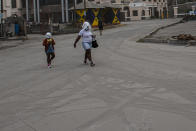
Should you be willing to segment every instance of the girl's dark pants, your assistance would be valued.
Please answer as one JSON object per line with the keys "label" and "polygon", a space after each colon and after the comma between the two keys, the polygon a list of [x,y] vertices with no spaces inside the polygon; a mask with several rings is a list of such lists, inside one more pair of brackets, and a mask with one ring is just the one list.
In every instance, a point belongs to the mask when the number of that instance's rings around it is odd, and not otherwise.
{"label": "girl's dark pants", "polygon": [[47,63],[50,64],[51,64],[51,62],[55,57],[55,53],[54,52],[52,53],[46,53],[47,59]]}

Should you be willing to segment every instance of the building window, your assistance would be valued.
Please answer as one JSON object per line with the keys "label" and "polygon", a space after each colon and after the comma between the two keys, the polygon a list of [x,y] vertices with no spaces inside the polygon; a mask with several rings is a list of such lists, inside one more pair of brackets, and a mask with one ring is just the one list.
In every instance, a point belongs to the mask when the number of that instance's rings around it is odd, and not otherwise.
{"label": "building window", "polygon": [[111,0],[111,3],[116,3],[116,1],[115,0]]}
{"label": "building window", "polygon": [[138,11],[137,10],[133,10],[133,16],[138,16]]}
{"label": "building window", "polygon": [[16,0],[11,0],[12,8],[16,8]]}
{"label": "building window", "polygon": [[127,12],[127,17],[130,17],[130,11],[128,6],[125,6],[123,10]]}
{"label": "building window", "polygon": [[41,6],[44,5],[57,5],[61,4],[61,0],[40,0],[40,4]]}
{"label": "building window", "polygon": [[26,1],[24,0],[22,0],[22,8],[26,8]]}
{"label": "building window", "polygon": [[145,10],[142,10],[142,16],[145,16]]}

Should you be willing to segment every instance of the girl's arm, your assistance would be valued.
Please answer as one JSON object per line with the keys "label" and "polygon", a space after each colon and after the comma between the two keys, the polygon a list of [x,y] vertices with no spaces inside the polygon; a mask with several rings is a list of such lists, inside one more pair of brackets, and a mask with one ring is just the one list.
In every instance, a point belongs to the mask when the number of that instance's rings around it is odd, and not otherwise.
{"label": "girl's arm", "polygon": [[52,40],[52,44],[55,45],[56,44],[53,38]]}
{"label": "girl's arm", "polygon": [[46,43],[46,39],[44,39],[42,45],[45,46],[46,46],[47,42]]}

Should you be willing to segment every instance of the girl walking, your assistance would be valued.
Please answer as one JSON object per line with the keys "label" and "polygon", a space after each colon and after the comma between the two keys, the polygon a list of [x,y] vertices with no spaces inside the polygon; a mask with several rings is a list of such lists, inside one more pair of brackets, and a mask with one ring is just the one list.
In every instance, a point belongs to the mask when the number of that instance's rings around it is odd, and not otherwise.
{"label": "girl walking", "polygon": [[46,37],[43,41],[43,46],[45,46],[45,51],[47,58],[48,69],[49,68],[51,68],[51,63],[52,61],[55,57],[55,53],[54,48],[55,42],[53,38],[52,37],[51,33],[49,32],[47,33],[46,33],[45,37]]}

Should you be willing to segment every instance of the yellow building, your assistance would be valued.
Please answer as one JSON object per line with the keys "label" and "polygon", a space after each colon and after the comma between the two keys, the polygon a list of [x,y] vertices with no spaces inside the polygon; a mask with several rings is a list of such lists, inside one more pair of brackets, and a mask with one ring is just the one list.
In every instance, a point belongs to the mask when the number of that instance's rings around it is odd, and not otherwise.
{"label": "yellow building", "polygon": [[[120,22],[120,7],[118,7],[109,3],[107,3],[97,4],[93,2],[88,2],[87,0],[86,5],[86,7],[84,7],[84,3],[77,4],[75,9],[76,11],[77,17],[77,21],[81,23],[83,23],[85,20],[85,18],[89,20],[89,21],[92,25],[93,26],[98,26],[98,19],[100,18],[106,24],[119,24]],[[71,8],[72,11],[74,11],[74,8]]]}

